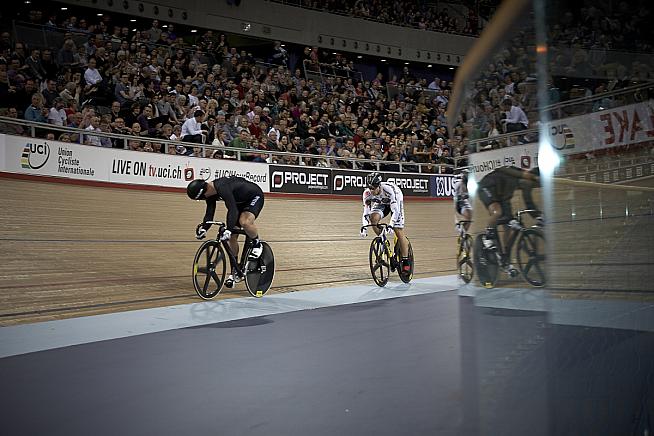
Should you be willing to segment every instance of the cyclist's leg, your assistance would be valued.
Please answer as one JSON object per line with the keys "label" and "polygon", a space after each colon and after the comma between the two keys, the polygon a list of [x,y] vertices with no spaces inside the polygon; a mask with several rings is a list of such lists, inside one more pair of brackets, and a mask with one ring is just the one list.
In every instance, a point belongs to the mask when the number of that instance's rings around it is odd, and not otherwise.
{"label": "cyclist's leg", "polygon": [[403,201],[400,200],[399,207],[399,211],[396,216],[395,213],[391,219],[391,225],[392,225],[399,242],[401,256],[403,260],[408,258],[409,245],[405,230],[404,232],[404,216]]}
{"label": "cyclist's leg", "polygon": [[240,226],[245,232],[248,237],[254,240],[258,237],[258,231],[255,223],[256,217],[252,212],[247,211],[243,211],[240,215],[238,221]]}
{"label": "cyclist's leg", "polygon": [[264,203],[264,197],[263,192],[259,191],[253,194],[253,196],[249,203],[242,209],[239,218],[239,224],[243,229],[248,237],[252,240],[252,250],[250,256],[256,258],[260,256],[262,252],[262,246],[259,239],[258,230],[255,221],[263,207]]}
{"label": "cyclist's leg", "polygon": [[379,223],[383,216],[383,212],[377,209],[373,209],[368,217],[368,218],[370,222],[373,226],[372,228],[376,235],[379,235],[381,231],[376,225]]}
{"label": "cyclist's leg", "polygon": [[472,215],[472,209],[469,203],[469,202],[466,201],[466,203],[462,209],[461,214],[464,220],[469,222],[463,224],[464,229],[466,233],[468,232],[471,225]]}

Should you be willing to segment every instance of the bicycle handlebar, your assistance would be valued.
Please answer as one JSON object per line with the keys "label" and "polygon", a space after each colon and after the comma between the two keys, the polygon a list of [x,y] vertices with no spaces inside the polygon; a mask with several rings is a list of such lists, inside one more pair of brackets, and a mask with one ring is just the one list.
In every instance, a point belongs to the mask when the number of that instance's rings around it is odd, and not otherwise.
{"label": "bicycle handlebar", "polygon": [[376,227],[382,230],[385,228],[389,228],[393,229],[394,228],[390,225],[386,223],[379,223],[377,224],[371,224],[365,225],[361,227],[361,231],[366,228],[369,227]]}
{"label": "bicycle handlebar", "polygon": [[[225,223],[218,221],[206,221],[205,224],[217,225],[220,227],[219,231],[219,235],[222,229],[225,229],[226,225]],[[245,232],[242,228],[238,227],[231,231],[232,234],[245,234]]]}

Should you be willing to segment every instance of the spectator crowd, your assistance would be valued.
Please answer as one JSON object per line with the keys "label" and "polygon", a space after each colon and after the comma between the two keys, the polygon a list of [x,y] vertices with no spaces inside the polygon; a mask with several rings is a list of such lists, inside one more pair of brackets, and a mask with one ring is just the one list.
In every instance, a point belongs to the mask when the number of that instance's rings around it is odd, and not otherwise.
{"label": "spectator crowd", "polygon": [[[414,75],[407,66],[389,80],[380,73],[371,80],[364,79],[347,56],[338,54],[333,58],[317,47],[307,47],[298,56],[298,65],[315,66],[327,62],[348,74],[324,75],[321,82],[304,75],[303,68],[288,68],[288,54],[280,42],[275,42],[264,62],[255,60],[251,53],[230,45],[226,36],[209,30],[199,35],[178,34],[173,24],[162,25],[157,19],[144,29],[133,30],[106,14],[93,20],[71,14],[62,18],[34,9],[29,20],[61,36],[61,47],[28,46],[5,31],[0,31],[0,108],[5,116],[85,130],[82,134],[41,129],[36,132],[45,137],[97,146],[202,157],[232,159],[238,154],[245,160],[305,165],[353,167],[346,157],[383,161],[385,169],[395,170],[400,162],[426,164],[425,171],[450,172],[452,164],[466,165],[466,141],[529,129],[537,120],[534,68],[535,52],[528,33],[519,33],[506,50],[498,54],[474,85],[472,95],[462,116],[449,122],[445,116],[453,84],[434,76],[428,79]],[[20,125],[2,122],[0,130],[13,134],[28,134]],[[272,155],[268,152],[308,153],[310,158],[293,155]],[[555,86],[551,86],[551,103],[559,101]],[[353,7],[371,6],[376,2],[356,2]],[[500,141],[487,143],[491,147],[509,145]],[[370,163],[356,163],[361,168],[374,168]],[[108,137],[103,133],[126,135],[120,138]],[[175,147],[161,141],[174,141]],[[191,35],[195,45],[188,44]]]}

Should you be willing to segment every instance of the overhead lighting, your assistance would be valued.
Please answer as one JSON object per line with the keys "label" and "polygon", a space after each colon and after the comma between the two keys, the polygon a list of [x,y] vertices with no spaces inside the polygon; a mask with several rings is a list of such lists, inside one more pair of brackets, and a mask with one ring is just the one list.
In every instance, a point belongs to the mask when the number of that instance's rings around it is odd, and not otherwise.
{"label": "overhead lighting", "polygon": [[131,30],[133,31],[131,32],[135,32],[138,30],[135,28]]}
{"label": "overhead lighting", "polygon": [[197,33],[197,29],[193,29],[192,28],[191,33]]}
{"label": "overhead lighting", "polygon": [[332,55],[336,55],[337,53],[336,52],[332,52]]}
{"label": "overhead lighting", "polygon": [[386,62],[386,59],[381,59],[381,62]]}
{"label": "overhead lighting", "polygon": [[130,19],[130,22],[135,22],[138,20],[134,19]]}
{"label": "overhead lighting", "polygon": [[65,7],[61,7],[62,12],[63,11],[65,11],[69,8]]}
{"label": "overhead lighting", "polygon": [[98,17],[102,17],[104,15],[102,13],[98,13],[96,14]]}
{"label": "overhead lighting", "polygon": [[29,4],[32,2],[29,0],[25,0],[24,2],[25,4]]}
{"label": "overhead lighting", "polygon": [[409,65],[409,62],[404,62],[405,65]]}
{"label": "overhead lighting", "polygon": [[285,44],[281,44],[281,47],[285,47],[286,45]]}
{"label": "overhead lighting", "polygon": [[449,67],[450,70],[453,70],[455,68],[453,67]]}
{"label": "overhead lighting", "polygon": [[432,67],[432,64],[428,64],[427,67],[430,68]]}
{"label": "overhead lighting", "polygon": [[362,55],[358,55],[357,58],[358,59],[362,59]]}

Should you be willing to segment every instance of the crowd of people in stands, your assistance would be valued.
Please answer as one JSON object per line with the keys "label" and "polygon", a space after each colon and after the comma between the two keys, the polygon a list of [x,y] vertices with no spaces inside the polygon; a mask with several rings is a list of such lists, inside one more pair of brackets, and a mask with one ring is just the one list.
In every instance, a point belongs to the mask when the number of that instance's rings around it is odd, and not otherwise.
{"label": "crowd of people in stands", "polygon": [[[147,29],[133,32],[104,15],[93,22],[70,15],[62,19],[37,12],[29,18],[63,34],[61,48],[29,47],[6,32],[0,33],[0,107],[6,116],[85,130],[83,135],[39,129],[37,133],[55,139],[99,146],[202,157],[246,160],[306,165],[353,167],[352,163],[338,158],[358,158],[385,161],[385,168],[393,170],[399,162],[429,164],[423,170],[438,172],[449,171],[456,158],[464,165],[468,139],[485,138],[532,128],[537,118],[535,93],[537,80],[528,74],[536,56],[523,33],[493,61],[475,84],[473,98],[461,118],[448,122],[445,115],[453,84],[437,78],[415,78],[408,67],[389,80],[380,73],[372,80],[363,80],[360,75],[326,76],[319,82],[304,74],[303,68],[289,68],[287,53],[277,41],[265,63],[256,62],[251,54],[230,45],[225,35],[206,30],[190,48],[171,24],[163,25],[155,19]],[[318,47],[306,48],[299,62],[318,63],[325,61]],[[354,64],[343,55],[337,55],[331,64],[354,73]],[[3,122],[0,130],[14,134],[27,134],[23,127]],[[292,155],[270,155],[269,151],[308,153],[314,156],[302,159]],[[103,136],[102,132],[127,135],[119,139]],[[234,147],[238,152],[203,145]],[[489,147],[508,145],[501,142],[489,142]],[[559,98],[553,90],[551,104]],[[358,165],[373,168],[372,162]],[[191,147],[178,142],[198,144]],[[172,146],[161,140],[174,141]]]}
{"label": "crowd of people in stands", "polygon": [[[125,26],[113,25],[106,15],[94,23],[71,16],[51,24],[65,30],[62,46],[57,49],[30,47],[19,41],[12,41],[9,32],[0,33],[0,103],[7,116],[85,130],[82,135],[38,129],[49,138],[97,146],[215,158],[235,158],[237,152],[202,145],[225,146],[239,149],[240,159],[306,165],[353,167],[351,163],[337,158],[359,158],[387,161],[384,168],[395,169],[398,162],[417,162],[430,164],[433,171],[451,171],[441,164],[454,164],[452,157],[466,154],[461,126],[455,140],[449,140],[445,113],[451,85],[436,78],[428,86],[431,94],[417,92],[413,87],[388,99],[385,78],[380,74],[372,81],[330,76],[320,83],[306,78],[300,68],[289,69],[283,58],[276,65],[257,63],[250,54],[229,45],[225,36],[208,31],[201,36],[198,47],[188,50],[169,24],[164,29],[156,19],[148,29],[131,33]],[[293,155],[271,157],[266,151],[283,151],[312,154],[316,157],[301,159]],[[4,123],[0,128],[15,134],[28,133],[19,126]],[[419,83],[407,69],[397,83]],[[307,48],[308,59],[320,60],[319,48]],[[119,139],[104,136],[100,133],[128,135]],[[176,141],[176,146],[168,146],[160,140]],[[272,58],[280,46],[278,42],[272,50]],[[343,57],[344,67],[352,64]],[[193,147],[178,142],[199,144]],[[372,168],[372,163],[359,165]]]}

